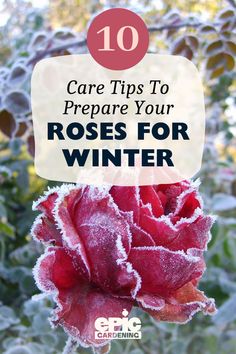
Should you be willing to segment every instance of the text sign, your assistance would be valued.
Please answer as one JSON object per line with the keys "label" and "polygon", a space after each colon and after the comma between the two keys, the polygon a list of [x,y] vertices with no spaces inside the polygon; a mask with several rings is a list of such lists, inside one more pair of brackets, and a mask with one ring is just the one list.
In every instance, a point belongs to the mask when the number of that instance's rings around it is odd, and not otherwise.
{"label": "text sign", "polygon": [[205,128],[205,115],[202,85],[196,67],[188,60],[179,56],[147,54],[139,64],[125,71],[112,71],[102,67],[89,55],[76,55],[44,59],[35,66],[32,78],[32,108],[36,148],[35,165],[37,174],[49,180],[90,184],[142,185],[166,183],[174,183],[184,179],[193,177],[201,167]]}

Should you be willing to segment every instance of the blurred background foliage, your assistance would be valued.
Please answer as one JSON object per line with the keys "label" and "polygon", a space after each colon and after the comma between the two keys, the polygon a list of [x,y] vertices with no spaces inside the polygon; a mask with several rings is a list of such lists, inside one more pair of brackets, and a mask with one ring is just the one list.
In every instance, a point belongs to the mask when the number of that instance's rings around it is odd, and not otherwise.
{"label": "blurred background foliage", "polygon": [[[24,1],[20,0],[5,0],[0,2],[0,353],[11,354],[32,354],[61,353],[66,339],[62,329],[51,330],[47,318],[53,305],[50,299],[41,298],[36,302],[30,298],[38,292],[33,281],[31,269],[42,249],[30,239],[30,227],[35,216],[31,209],[32,203],[50,183],[36,176],[33,165],[34,143],[30,101],[30,79],[33,68],[37,61],[45,57],[75,53],[86,53],[86,30],[89,22],[98,12],[113,6],[126,7],[140,14],[148,24],[151,38],[149,52],[168,53],[185,56],[197,65],[204,83],[206,111],[206,134],[204,158],[202,168],[197,177],[202,179],[201,191],[205,204],[206,211],[219,216],[212,230],[212,238],[206,254],[207,270],[199,287],[215,299],[219,310],[217,315],[211,318],[199,314],[187,325],[180,326],[172,324],[156,323],[148,316],[141,314],[143,325],[143,341],[117,341],[112,344],[111,354],[236,354],[236,116],[235,105],[236,99],[235,62],[236,46],[235,42],[236,8],[234,1],[179,1],[145,0],[141,1],[47,0]],[[81,354],[90,350],[78,349]]]}

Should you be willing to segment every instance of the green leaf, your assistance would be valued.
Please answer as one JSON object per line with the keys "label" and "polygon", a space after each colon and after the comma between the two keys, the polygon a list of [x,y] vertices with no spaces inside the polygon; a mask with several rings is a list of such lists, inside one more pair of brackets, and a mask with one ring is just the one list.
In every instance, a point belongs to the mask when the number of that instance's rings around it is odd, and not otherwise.
{"label": "green leaf", "polygon": [[36,334],[47,334],[51,329],[48,319],[48,318],[50,314],[50,309],[43,309],[39,312],[41,313],[36,314],[33,319],[32,326]]}
{"label": "green leaf", "polygon": [[17,346],[10,348],[4,353],[7,354],[33,354],[30,349],[29,349],[25,346],[21,345],[17,345]]}
{"label": "green leaf", "polygon": [[236,197],[229,195],[221,193],[220,193],[213,195],[212,203],[212,207],[213,211],[217,211],[217,212],[230,210],[236,208]]}
{"label": "green leaf", "polygon": [[0,218],[5,218],[6,220],[7,216],[7,210],[5,206],[1,200],[0,202]]}
{"label": "green leaf", "polygon": [[236,283],[227,279],[220,277],[219,282],[221,287],[223,291],[229,294],[235,294],[236,292]]}
{"label": "green leaf", "polygon": [[15,231],[13,226],[8,223],[5,223],[0,221],[0,234],[2,234],[11,237],[9,238],[14,238],[15,234]]}
{"label": "green leaf", "polygon": [[4,329],[8,328],[13,325],[19,323],[19,320],[16,316],[13,310],[9,307],[5,306],[1,306],[0,309],[0,330],[4,330]]}
{"label": "green leaf", "polygon": [[226,238],[223,242],[223,247],[225,255],[230,258],[232,257],[232,252],[231,248],[227,239]]}
{"label": "green leaf", "polygon": [[236,294],[234,294],[231,298],[224,303],[219,309],[217,314],[213,317],[213,321],[216,325],[223,326],[224,326],[236,320]]}
{"label": "green leaf", "polygon": [[215,243],[217,239],[217,237],[219,230],[219,225],[217,221],[213,224],[213,225],[211,229],[211,236],[212,236],[210,241],[208,245],[209,250]]}

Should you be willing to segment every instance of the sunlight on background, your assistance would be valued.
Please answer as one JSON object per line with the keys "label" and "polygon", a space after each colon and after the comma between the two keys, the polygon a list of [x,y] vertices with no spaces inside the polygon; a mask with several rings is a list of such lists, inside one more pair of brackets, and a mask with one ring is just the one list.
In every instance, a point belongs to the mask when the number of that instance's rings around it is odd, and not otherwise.
{"label": "sunlight on background", "polygon": [[[10,13],[4,10],[5,6],[4,7],[4,2],[1,0],[0,3],[0,27],[5,25],[7,22],[10,16]],[[32,4],[32,7],[41,8],[48,6],[49,2],[49,0],[32,0],[28,3]]]}

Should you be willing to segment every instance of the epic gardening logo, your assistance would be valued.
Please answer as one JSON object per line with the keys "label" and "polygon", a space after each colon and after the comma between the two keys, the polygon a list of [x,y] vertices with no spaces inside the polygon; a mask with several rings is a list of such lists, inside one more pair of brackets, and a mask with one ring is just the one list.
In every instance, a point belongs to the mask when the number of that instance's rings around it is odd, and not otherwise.
{"label": "epic gardening logo", "polygon": [[141,333],[141,320],[136,317],[128,318],[128,312],[125,308],[122,313],[123,317],[122,318],[116,317],[108,317],[110,318],[101,317],[97,318],[95,322],[95,339],[141,339],[142,334]]}

